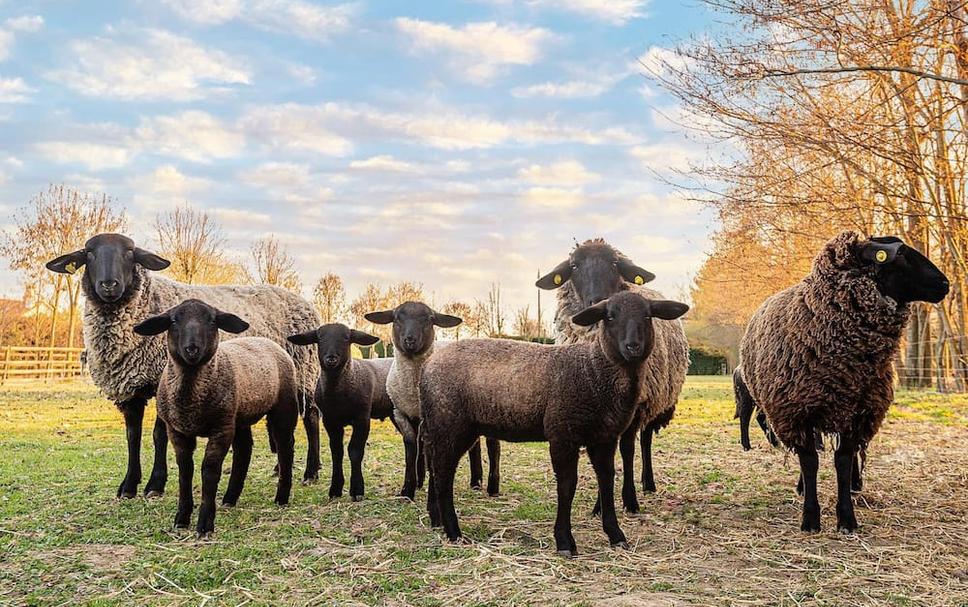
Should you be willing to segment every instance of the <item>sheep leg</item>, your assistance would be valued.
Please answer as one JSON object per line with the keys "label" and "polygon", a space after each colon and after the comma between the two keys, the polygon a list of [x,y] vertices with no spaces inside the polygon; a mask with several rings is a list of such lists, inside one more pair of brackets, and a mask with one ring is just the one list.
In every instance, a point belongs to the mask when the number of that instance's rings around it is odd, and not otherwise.
{"label": "sheep leg", "polygon": [[370,429],[369,417],[353,426],[353,429],[348,448],[348,453],[351,464],[350,494],[352,501],[362,501],[364,496],[364,482],[362,466],[366,443]]}
{"label": "sheep leg", "polygon": [[426,461],[425,450],[426,444],[424,439],[420,430],[420,426],[418,426],[418,431],[416,459],[415,463],[416,469],[416,488],[422,488],[424,485],[426,474]]}
{"label": "sheep leg", "polygon": [[174,523],[175,529],[188,529],[194,507],[193,498],[193,484],[194,464],[193,457],[196,444],[196,437],[182,434],[170,429],[169,433],[178,466],[179,485],[178,505]]}
{"label": "sheep leg", "polygon": [[856,493],[862,492],[863,487],[863,479],[862,474],[866,457],[866,451],[862,448],[857,450],[858,451],[854,459],[851,477],[851,490]]}
{"label": "sheep leg", "polygon": [[[622,435],[619,444],[623,465],[623,486],[622,490],[623,506],[628,513],[635,513],[639,511],[634,479],[634,457],[635,441],[638,425],[637,417]],[[599,516],[601,512],[601,495],[598,495],[592,513],[593,517]]]}
{"label": "sheep leg", "polygon": [[337,423],[328,423],[324,419],[324,424],[328,437],[332,463],[332,473],[329,494],[329,498],[338,498],[342,496],[344,485],[343,461],[344,447],[343,443],[344,439],[344,429],[342,425]]}
{"label": "sheep leg", "polygon": [[599,496],[602,506],[602,521],[603,529],[613,547],[628,548],[627,540],[617,521],[614,497],[614,486],[615,478],[614,457],[617,444],[613,442],[593,445],[588,445],[587,450],[595,471],[599,490]]}
{"label": "sheep leg", "polygon": [[487,488],[487,492],[489,496],[494,497],[498,496],[500,492],[500,468],[501,448],[500,441],[496,439],[486,438],[486,443],[488,454],[489,470]]}
{"label": "sheep leg", "polygon": [[468,458],[470,466],[470,485],[472,490],[481,490],[483,483],[482,451],[480,437],[478,438],[471,447],[468,452]]}
{"label": "sheep leg", "polygon": [[196,529],[197,538],[204,539],[214,532],[215,512],[216,512],[215,499],[225,457],[234,439],[234,426],[224,433],[214,435],[209,438],[202,461],[201,470],[202,489],[201,494],[201,502]]}
{"label": "sheep leg", "polygon": [[237,426],[232,446],[233,458],[229,482],[222,501],[224,506],[235,506],[242,492],[250,464],[253,447],[253,440],[251,427],[246,425]]}
{"label": "sheep leg", "polygon": [[449,449],[434,448],[434,457],[431,463],[431,477],[433,481],[440,516],[446,536],[452,543],[461,540],[462,534],[460,529],[454,504],[454,480],[459,461],[464,452],[470,447],[469,440],[462,441],[458,438],[451,444]]}
{"label": "sheep leg", "polygon": [[652,443],[655,432],[655,427],[651,422],[642,428],[640,435],[640,441],[642,454],[643,466],[641,477],[643,492],[650,493],[656,492],[652,461]]}
{"label": "sheep leg", "polygon": [[[269,445],[271,454],[277,454],[277,447],[271,422],[267,415],[266,423],[266,427]],[[272,472],[272,476],[278,476],[279,472],[279,465],[277,460]]]}
{"label": "sheep leg", "polygon": [[817,473],[819,465],[819,458],[815,446],[811,444],[807,446],[797,446],[796,451],[800,462],[804,500],[801,530],[807,532],[815,532],[821,530],[820,517],[820,508],[817,496]]}
{"label": "sheep leg", "polygon": [[126,474],[117,491],[117,498],[127,499],[135,497],[142,473],[140,459],[143,415],[147,402],[145,398],[136,397],[118,404],[124,417],[128,457]]}
{"label": "sheep leg", "polygon": [[741,438],[740,442],[744,450],[750,450],[751,446],[749,436],[749,427],[751,418],[756,407],[751,395],[742,377],[741,371],[738,367],[733,374],[734,393],[736,404],[736,411],[734,417],[739,418],[740,422]]}
{"label": "sheep leg", "polygon": [[572,505],[577,485],[577,470],[579,450],[576,445],[565,443],[551,442],[549,446],[553,469],[556,477],[557,485],[557,511],[554,531],[557,553],[562,556],[578,556],[577,547],[572,533],[571,516]]}
{"label": "sheep leg", "polygon": [[166,424],[160,417],[156,417],[152,434],[154,450],[154,455],[152,471],[148,481],[144,489],[144,494],[146,498],[158,497],[163,496],[168,477],[167,462],[167,455],[168,437]]}
{"label": "sheep leg", "polygon": [[428,467],[431,469],[427,479],[427,509],[432,529],[443,526],[440,509],[439,498],[436,488],[436,482],[433,470],[432,451],[429,445],[427,447],[426,456],[428,460]]}
{"label": "sheep leg", "polygon": [[288,504],[291,492],[294,455],[294,434],[298,419],[297,404],[293,402],[288,408],[278,408],[267,416],[272,430],[276,447],[278,476],[276,493],[274,503],[281,506]]}
{"label": "sheep leg", "polygon": [[320,460],[320,441],[319,412],[315,406],[309,406],[303,418],[303,423],[305,430],[308,444],[307,451],[307,460],[303,483],[306,484],[312,484],[318,481],[321,465]]}
{"label": "sheep leg", "polygon": [[856,462],[856,445],[853,441],[842,436],[840,444],[835,452],[835,466],[837,475],[838,497],[836,510],[838,522],[838,530],[844,533],[852,533],[858,528],[851,493],[851,479],[853,467]]}
{"label": "sheep leg", "polygon": [[399,494],[400,497],[404,497],[412,501],[415,495],[417,477],[416,470],[416,462],[418,458],[418,446],[416,430],[410,420],[402,415],[396,417],[403,439],[405,451],[405,469],[403,486]]}

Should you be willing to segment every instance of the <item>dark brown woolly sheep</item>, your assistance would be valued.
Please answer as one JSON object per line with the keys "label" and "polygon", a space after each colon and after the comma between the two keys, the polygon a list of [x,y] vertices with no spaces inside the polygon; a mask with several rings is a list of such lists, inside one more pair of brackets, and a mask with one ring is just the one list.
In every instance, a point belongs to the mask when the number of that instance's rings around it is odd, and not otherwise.
{"label": "dark brown woolly sheep", "polygon": [[816,490],[818,457],[815,440],[816,433],[835,434],[840,437],[835,452],[838,490],[837,513],[839,530],[852,533],[858,527],[850,494],[857,451],[866,448],[880,426],[894,396],[893,360],[909,316],[909,303],[919,301],[938,303],[948,294],[948,279],[927,258],[895,237],[865,239],[849,230],[829,241],[816,258],[812,272],[799,283],[767,299],[752,318],[741,343],[741,372],[738,378],[756,407],[765,412],[769,426],[784,446],[796,452],[800,462],[804,499],[802,531],[820,530],[820,511]]}
{"label": "dark brown woolly sheep", "polygon": [[618,526],[614,504],[614,454],[619,436],[629,427],[640,400],[643,382],[652,381],[644,367],[656,344],[653,318],[676,319],[689,309],[685,304],[668,301],[652,301],[625,291],[580,312],[571,321],[584,328],[602,322],[595,341],[553,346],[498,339],[462,340],[439,350],[426,366],[420,382],[424,430],[430,475],[428,509],[433,526],[442,524],[449,539],[456,542],[461,536],[453,500],[454,476],[459,459],[482,435],[513,442],[547,441],[558,486],[558,504],[555,532],[557,551],[566,556],[578,553],[571,531],[571,507],[577,483],[577,465],[580,447],[585,446],[595,469],[602,508],[602,526],[612,545],[627,547],[625,535]]}
{"label": "dark brown woolly sheep", "polygon": [[160,379],[156,401],[158,415],[165,422],[179,468],[179,497],[175,528],[188,528],[193,508],[193,457],[197,436],[209,437],[201,467],[202,493],[196,531],[200,538],[214,532],[216,493],[224,459],[230,447],[233,451],[231,474],[222,504],[233,506],[237,503],[247,475],[253,447],[251,426],[267,415],[277,451],[278,477],[275,504],[288,504],[291,490],[294,439],[293,434],[298,415],[296,370],[290,356],[274,341],[260,337],[241,337],[219,344],[219,330],[238,334],[248,329],[248,323],[233,314],[223,312],[198,300],[187,300],[163,314],[146,319],[133,329],[138,335],[151,336],[167,332],[168,361]]}
{"label": "dark brown woolly sheep", "polygon": [[352,501],[362,501],[364,494],[364,484],[362,465],[371,419],[385,419],[393,415],[393,406],[386,389],[386,382],[392,359],[357,360],[351,357],[351,344],[369,346],[378,342],[380,338],[349,328],[341,323],[322,325],[318,329],[290,336],[288,341],[301,346],[316,345],[321,371],[316,387],[315,401],[320,410],[324,427],[328,435],[332,459],[332,476],[329,492],[331,498],[341,497],[344,488],[343,459],[343,436],[346,425],[353,427],[348,449],[351,466],[350,493]]}

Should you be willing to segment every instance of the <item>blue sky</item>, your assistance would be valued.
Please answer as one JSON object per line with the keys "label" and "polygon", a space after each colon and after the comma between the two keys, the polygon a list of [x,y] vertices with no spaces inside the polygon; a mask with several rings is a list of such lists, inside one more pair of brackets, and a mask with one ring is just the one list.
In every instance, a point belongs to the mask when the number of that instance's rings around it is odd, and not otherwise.
{"label": "blue sky", "polygon": [[[663,58],[674,43],[709,26],[709,17],[692,2],[625,0],[489,0],[417,3],[368,1],[324,4],[300,0],[166,0],[123,3],[70,1],[18,2],[0,0],[0,221],[8,229],[12,212],[52,182],[113,194],[129,212],[132,236],[146,247],[154,246],[153,216],[186,200],[219,218],[236,257],[244,259],[253,240],[272,232],[291,248],[306,287],[330,269],[344,277],[351,297],[368,281],[407,280],[421,282],[437,302],[483,297],[492,282],[501,282],[510,309],[533,300],[535,272],[549,269],[564,258],[575,239],[604,236],[657,276],[656,287],[676,296],[701,264],[713,218],[655,177],[707,154],[677,126],[677,105],[649,83],[637,61]],[[19,295],[19,277],[0,267],[0,294]]]}

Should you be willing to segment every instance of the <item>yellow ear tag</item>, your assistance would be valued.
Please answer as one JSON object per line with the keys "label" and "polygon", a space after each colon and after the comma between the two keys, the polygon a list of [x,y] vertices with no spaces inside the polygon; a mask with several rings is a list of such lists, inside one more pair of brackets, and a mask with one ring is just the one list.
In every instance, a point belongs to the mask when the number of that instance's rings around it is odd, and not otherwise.
{"label": "yellow ear tag", "polygon": [[644,279],[641,275],[637,275],[634,280],[634,284],[641,285],[645,283]]}
{"label": "yellow ear tag", "polygon": [[65,266],[65,270],[70,274],[74,274],[77,270],[77,265],[73,262],[71,262]]}
{"label": "yellow ear tag", "polygon": [[882,250],[878,250],[875,255],[876,262],[883,263],[887,261],[888,255],[887,251]]}
{"label": "yellow ear tag", "polygon": [[562,278],[560,274],[555,274],[554,278],[553,276],[553,281],[555,285],[560,285],[562,282]]}

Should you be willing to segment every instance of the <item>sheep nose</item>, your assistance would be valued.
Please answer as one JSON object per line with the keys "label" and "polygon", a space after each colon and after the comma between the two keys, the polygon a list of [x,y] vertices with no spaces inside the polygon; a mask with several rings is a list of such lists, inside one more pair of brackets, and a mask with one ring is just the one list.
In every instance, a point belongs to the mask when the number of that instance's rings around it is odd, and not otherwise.
{"label": "sheep nose", "polygon": [[406,336],[404,340],[404,345],[407,347],[412,347],[414,346],[416,341],[414,337],[410,336]]}
{"label": "sheep nose", "polygon": [[338,357],[334,355],[328,355],[324,357],[324,364],[327,366],[335,366],[339,361]]}
{"label": "sheep nose", "polygon": [[200,350],[198,346],[194,344],[190,344],[185,347],[185,351],[188,356],[193,357],[197,356]]}
{"label": "sheep nose", "polygon": [[626,349],[630,354],[635,355],[641,352],[642,346],[638,343],[634,342],[626,343]]}
{"label": "sheep nose", "polygon": [[104,289],[108,291],[112,291],[118,286],[118,282],[114,280],[106,280],[104,281],[100,281],[100,286]]}

